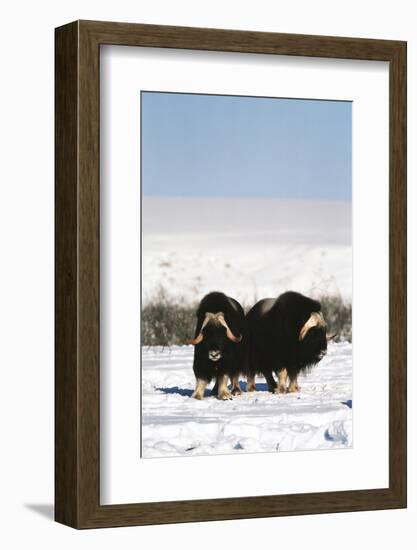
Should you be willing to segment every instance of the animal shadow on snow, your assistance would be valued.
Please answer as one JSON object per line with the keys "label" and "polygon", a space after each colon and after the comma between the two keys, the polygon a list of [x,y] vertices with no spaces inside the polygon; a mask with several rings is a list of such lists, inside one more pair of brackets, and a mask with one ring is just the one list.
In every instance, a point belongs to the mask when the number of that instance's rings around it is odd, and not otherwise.
{"label": "animal shadow on snow", "polygon": [[[183,396],[191,397],[194,391],[193,389],[186,389],[176,386],[172,387],[162,387],[154,388],[158,391],[160,391],[166,394],[177,394]],[[204,393],[204,397],[208,397],[212,394],[210,389],[206,389]]]}
{"label": "animal shadow on snow", "polygon": [[[154,388],[158,391],[160,391],[166,394],[175,394],[188,397],[191,397],[195,389],[189,389],[181,388],[177,386],[172,387],[162,387]],[[256,383],[257,391],[268,391],[268,387],[266,383]],[[208,397],[212,396],[211,389],[206,389],[204,393],[204,397]],[[240,384],[242,391],[246,391],[246,382],[241,381]],[[231,385],[229,385],[229,389],[231,389]]]}

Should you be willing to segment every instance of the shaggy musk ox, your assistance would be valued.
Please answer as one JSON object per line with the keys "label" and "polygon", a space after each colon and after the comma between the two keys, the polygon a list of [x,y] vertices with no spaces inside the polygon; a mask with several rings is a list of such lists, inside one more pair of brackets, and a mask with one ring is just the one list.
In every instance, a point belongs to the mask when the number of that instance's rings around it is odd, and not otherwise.
{"label": "shaggy musk ox", "polygon": [[[320,361],[326,353],[327,349],[326,323],[321,312],[321,306],[319,302],[304,296],[296,292],[287,292],[274,299],[264,299],[255,304],[246,316],[249,335],[249,357],[247,391],[255,391],[255,374],[262,374],[267,381],[269,390],[275,393],[296,392],[300,390],[297,379],[299,374]],[[273,376],[273,371],[278,375],[278,385]],[[289,378],[289,386],[287,390],[287,378]]]}
{"label": "shaggy musk ox", "polygon": [[[219,292],[211,292],[202,299],[197,310],[197,322],[194,339],[189,342],[195,346],[193,368],[196,379],[196,388],[192,396],[197,399],[202,399],[207,385],[212,379],[216,377],[216,383],[212,391],[220,400],[231,399],[232,395],[240,394],[239,375],[244,369],[246,341],[246,324],[244,312],[240,304],[235,300]],[[232,393],[230,393],[227,387],[229,376],[232,381]]]}

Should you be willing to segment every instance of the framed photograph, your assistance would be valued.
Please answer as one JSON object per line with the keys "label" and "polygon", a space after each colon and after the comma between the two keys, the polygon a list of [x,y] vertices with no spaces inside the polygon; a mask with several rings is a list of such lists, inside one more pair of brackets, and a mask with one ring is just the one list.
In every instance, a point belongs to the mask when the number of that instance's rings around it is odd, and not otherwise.
{"label": "framed photograph", "polygon": [[406,507],[406,42],[87,21],[77,21],[56,29],[56,496],[55,519],[76,529],[399,508]]}

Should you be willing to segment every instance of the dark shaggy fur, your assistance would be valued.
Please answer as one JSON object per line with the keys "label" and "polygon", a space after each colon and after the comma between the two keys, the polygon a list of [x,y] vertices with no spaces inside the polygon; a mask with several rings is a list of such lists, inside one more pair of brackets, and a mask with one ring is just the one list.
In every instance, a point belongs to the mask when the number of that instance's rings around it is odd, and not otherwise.
{"label": "dark shaggy fur", "polygon": [[[298,391],[297,377],[299,373],[318,363],[326,352],[327,348],[326,327],[314,327],[309,330],[303,340],[299,342],[299,335],[302,328],[313,312],[320,312],[321,307],[319,302],[304,296],[296,292],[287,292],[274,299],[264,299],[255,304],[246,316],[249,336],[248,390],[254,390],[254,376],[261,373],[266,378],[270,391],[282,392],[286,391],[286,380],[284,368],[286,369],[290,382],[289,391]],[[271,374],[274,372],[278,375],[282,371],[282,379],[279,387]]]}
{"label": "dark shaggy fur", "polygon": [[[235,378],[246,369],[247,332],[245,315],[242,307],[235,299],[231,298],[220,292],[211,292],[202,299],[197,310],[197,321],[195,333],[195,338],[200,333],[206,314],[210,313],[214,314],[222,312],[225,320],[232,333],[237,337],[243,337],[239,343],[234,342],[226,337],[226,327],[214,322],[209,322],[204,328],[202,332],[204,338],[201,343],[195,345],[193,369],[197,380],[203,380],[208,383],[216,377],[216,384],[212,393],[217,395],[219,379],[222,375],[227,375],[231,379]],[[214,362],[209,356],[214,352],[220,352],[221,358]],[[237,381],[233,393],[240,393]]]}

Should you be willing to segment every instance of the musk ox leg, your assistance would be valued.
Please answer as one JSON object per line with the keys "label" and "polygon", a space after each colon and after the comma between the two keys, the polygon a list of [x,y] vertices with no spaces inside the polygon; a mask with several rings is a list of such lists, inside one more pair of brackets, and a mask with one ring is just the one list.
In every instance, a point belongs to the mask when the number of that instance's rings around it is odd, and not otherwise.
{"label": "musk ox leg", "polygon": [[274,394],[277,387],[277,384],[273,376],[272,371],[268,371],[270,372],[265,372],[263,373],[265,378],[268,385],[268,390]]}
{"label": "musk ox leg", "polygon": [[247,392],[251,392],[256,391],[255,375],[251,374],[248,374],[247,377],[247,381],[246,390]]}
{"label": "musk ox leg", "polygon": [[199,400],[203,399],[204,395],[205,389],[208,383],[208,381],[203,379],[197,378],[196,383],[196,387],[194,392],[191,397]]}
{"label": "musk ox leg", "polygon": [[241,395],[242,391],[240,387],[239,380],[239,374],[234,374],[232,377],[232,389],[231,391],[232,395]]}
{"label": "musk ox leg", "polygon": [[281,394],[286,393],[287,389],[287,375],[288,377],[287,369],[284,368],[278,372],[278,385],[275,389],[275,393]]}
{"label": "musk ox leg", "polygon": [[295,393],[300,391],[300,387],[298,384],[298,374],[295,373],[290,375],[290,383],[288,389],[288,393]]}
{"label": "musk ox leg", "polygon": [[218,390],[218,394],[217,397],[221,400],[225,400],[232,399],[232,395],[229,391],[227,387],[228,380],[228,376],[226,374],[222,374],[217,377]]}

